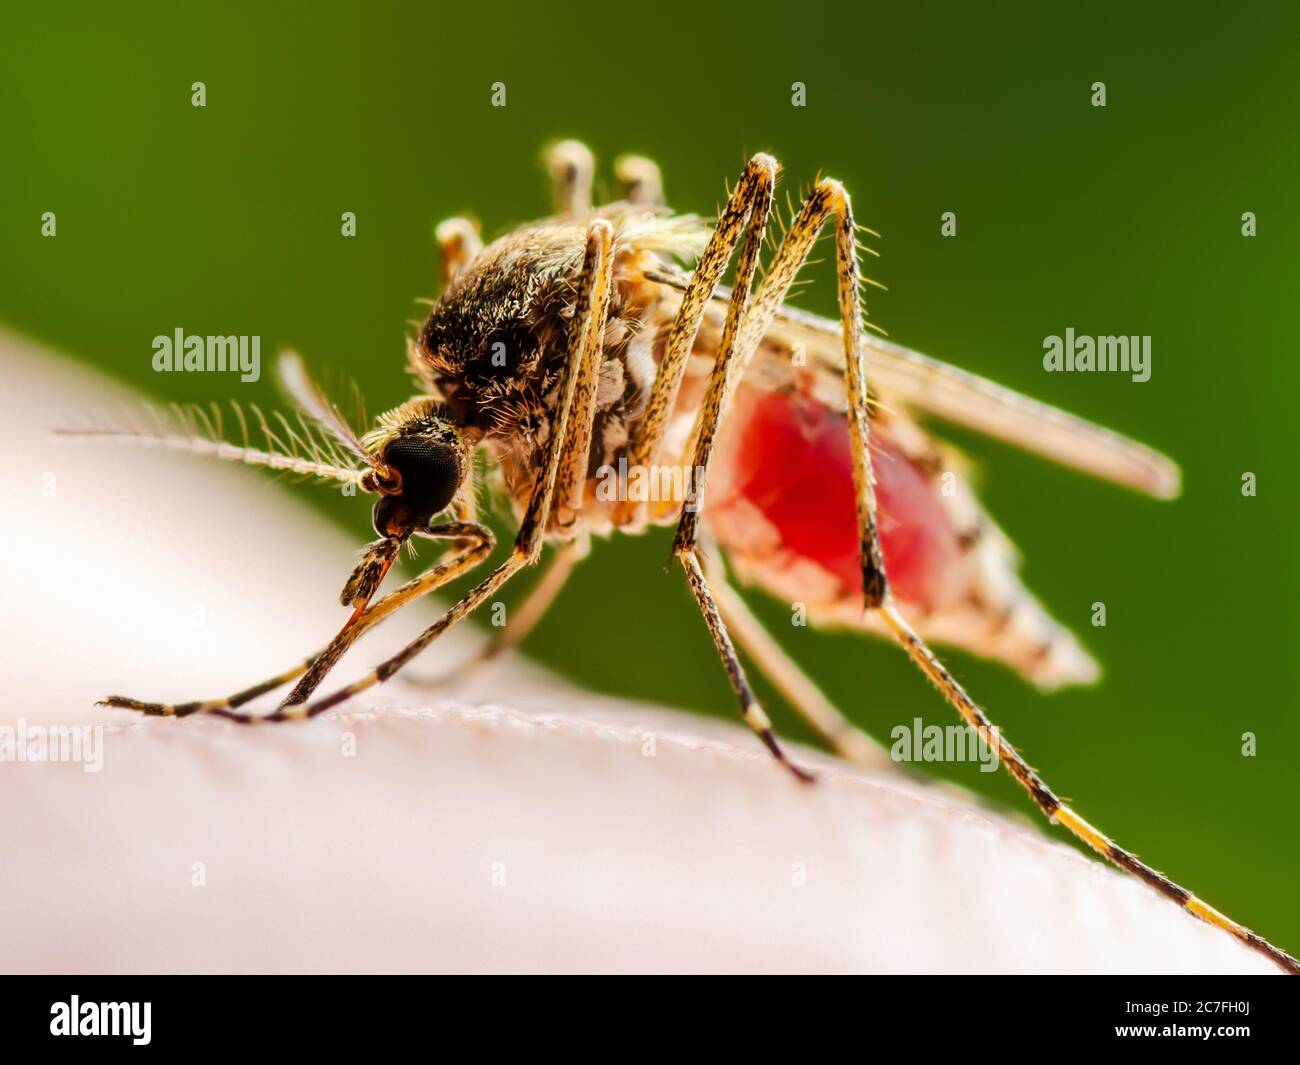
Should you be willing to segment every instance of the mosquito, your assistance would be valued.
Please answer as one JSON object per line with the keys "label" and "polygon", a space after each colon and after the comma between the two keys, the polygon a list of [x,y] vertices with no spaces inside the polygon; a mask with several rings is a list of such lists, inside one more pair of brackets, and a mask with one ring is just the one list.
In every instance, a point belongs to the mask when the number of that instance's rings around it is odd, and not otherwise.
{"label": "mosquito", "polygon": [[[882,749],[848,720],[763,628],[732,583],[733,578],[804,606],[813,624],[849,626],[895,640],[1023,787],[1043,814],[1113,864],[1296,975],[1300,963],[1116,845],[1048,787],[929,648],[930,639],[1001,661],[1043,689],[1095,679],[1097,664],[1020,583],[1014,549],[969,488],[958,456],[917,421],[929,413],[1159,499],[1179,494],[1180,472],[1171,460],[1130,439],[869,333],[861,299],[860,234],[845,187],[828,177],[817,181],[779,237],[760,276],[779,167],[768,153],[751,158],[713,224],[667,210],[658,167],[641,156],[616,161],[617,201],[593,207],[594,162],[586,146],[567,140],[547,150],[555,213],[484,245],[471,222],[454,218],[438,226],[442,291],[408,346],[408,362],[421,390],[360,436],[293,354],[281,358],[278,375],[299,412],[296,419],[233,408],[239,431],[227,440],[218,411],[185,410],[158,425],[110,424],[76,430],[344,483],[372,495],[375,534],[340,595],[351,614],[329,643],[295,667],[225,698],[169,704],[111,695],[102,704],[166,716],[210,715],[251,724],[310,719],[387,680],[552,548],[550,566],[476,662],[512,648],[537,623],[595,537],[675,525],[673,549],[747,723],[778,762],[802,783],[814,777],[787,757],[748,681],[736,644],[834,750],[860,765],[881,765]],[[317,698],[316,690],[357,637],[414,600],[483,565],[495,547],[494,534],[478,517],[479,480],[507,499],[518,525],[510,554],[418,636],[354,683]],[[828,225],[834,234],[838,322],[791,308],[786,299],[815,242]],[[375,599],[403,545],[418,537],[443,542],[447,552],[429,570]],[[276,710],[258,713],[240,707],[292,682]],[[681,491],[634,491],[635,474],[645,471]],[[719,283],[734,258],[733,285]],[[265,438],[252,446],[249,421]]]}

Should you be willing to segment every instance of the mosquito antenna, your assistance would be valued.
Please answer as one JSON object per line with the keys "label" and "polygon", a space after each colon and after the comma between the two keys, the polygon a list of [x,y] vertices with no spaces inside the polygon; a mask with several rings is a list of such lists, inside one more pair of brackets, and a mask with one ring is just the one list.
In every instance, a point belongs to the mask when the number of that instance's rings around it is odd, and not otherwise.
{"label": "mosquito antenna", "polygon": [[292,351],[286,351],[280,356],[277,366],[278,379],[285,392],[303,414],[356,458],[377,469],[380,465],[363,445],[355,431],[336,406],[310,376],[300,355]]}
{"label": "mosquito antenna", "polygon": [[156,449],[185,452],[332,482],[361,485],[370,468],[354,466],[332,439],[313,429],[316,424],[304,421],[296,433],[280,415],[282,434],[277,434],[261,411],[252,406],[253,422],[261,433],[263,446],[253,446],[248,417],[240,405],[232,401],[230,406],[238,426],[232,432],[233,439],[224,438],[219,408],[210,410],[194,405],[174,405],[166,413],[148,405],[140,412],[92,419],[88,424],[54,428],[56,435],[106,438]]}

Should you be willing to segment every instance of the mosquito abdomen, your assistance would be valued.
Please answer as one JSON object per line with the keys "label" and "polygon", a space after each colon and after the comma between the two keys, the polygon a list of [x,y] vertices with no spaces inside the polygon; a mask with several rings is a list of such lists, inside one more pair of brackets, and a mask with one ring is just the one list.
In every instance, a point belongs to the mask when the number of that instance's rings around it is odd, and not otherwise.
{"label": "mosquito abdomen", "polygon": [[[800,391],[774,392],[741,387],[710,475],[706,520],[742,576],[801,607],[811,622],[873,628],[863,609],[860,553],[849,429],[845,416]],[[1074,637],[1051,618],[1019,582],[1012,553],[957,474],[923,460],[901,445],[882,416],[873,428],[872,447],[881,542],[892,591],[916,625],[932,637],[1006,663],[1032,681],[1046,687],[1095,679],[1096,666]]]}

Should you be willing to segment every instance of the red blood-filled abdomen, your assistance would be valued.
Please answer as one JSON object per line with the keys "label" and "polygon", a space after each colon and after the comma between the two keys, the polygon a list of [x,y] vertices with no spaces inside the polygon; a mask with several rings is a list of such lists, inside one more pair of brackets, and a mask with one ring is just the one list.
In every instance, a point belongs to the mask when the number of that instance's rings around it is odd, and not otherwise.
{"label": "red blood-filled abdomen", "polygon": [[[705,515],[723,547],[769,565],[788,566],[800,561],[813,563],[835,580],[840,595],[861,595],[861,575],[851,448],[847,418],[806,396],[739,389],[710,475]],[[943,582],[959,553],[956,537],[938,495],[938,485],[924,476],[884,433],[873,427],[871,438],[879,526],[887,573],[894,592],[902,599],[929,608],[942,598]]]}

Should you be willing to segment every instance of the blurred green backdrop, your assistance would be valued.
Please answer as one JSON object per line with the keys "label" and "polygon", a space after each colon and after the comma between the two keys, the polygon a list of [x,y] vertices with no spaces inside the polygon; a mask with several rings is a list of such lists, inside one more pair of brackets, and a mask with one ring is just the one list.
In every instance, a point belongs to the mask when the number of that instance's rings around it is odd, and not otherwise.
{"label": "blurred green backdrop", "polygon": [[[1185,469],[1185,497],[1164,506],[1087,480],[989,442],[952,433],[983,465],[986,503],[1025,552],[1027,581],[1090,645],[1108,670],[1101,687],[1044,698],[1000,668],[951,653],[950,661],[1011,737],[1084,814],[1172,875],[1294,951],[1300,946],[1295,829],[1300,728],[1291,680],[1300,616],[1296,593],[1297,279],[1297,17],[1274,5],[1178,5],[1144,13],[1131,4],[1029,5],[995,14],[985,5],[786,5],[758,0],[733,13],[705,4],[610,5],[573,4],[151,5],[11,5],[0,45],[0,242],[0,318],[161,397],[272,400],[272,385],[151,372],[151,337],[173,331],[261,335],[265,355],[282,343],[363,384],[373,411],[404,398],[403,325],[435,291],[432,225],[451,213],[474,212],[489,235],[547,210],[538,150],[558,135],[585,138],[603,160],[632,149],[659,159],[675,207],[710,213],[753,150],[774,151],[795,190],[823,169],[847,182],[860,219],[883,234],[867,271],[890,287],[869,308],[894,338],[1135,435],[1173,454]],[[527,650],[592,687],[730,716],[733,701],[679,573],[665,571],[668,533],[598,545]],[[879,736],[915,716],[946,725],[949,712],[900,653],[882,643],[791,628],[783,605],[756,602],[779,636],[862,726]],[[1153,378],[1043,373],[1042,338],[1071,326],[1085,334],[1152,334]],[[1026,811],[1030,805],[1009,781],[958,764],[937,770]],[[323,512],[367,538],[368,504],[304,488]],[[807,735],[762,682],[783,734]],[[820,284],[801,299],[811,310],[833,311],[833,292]],[[57,212],[58,239],[40,237],[43,211]],[[958,237],[940,237],[941,212],[957,213]],[[1108,627],[1090,627],[1091,603],[1107,603]],[[341,212],[357,213],[357,237],[340,237]],[[1258,474],[1258,497],[1242,498],[1242,471]],[[506,83],[508,106],[489,107],[491,83]],[[192,82],[206,82],[207,108],[191,107]],[[1258,215],[1258,237],[1241,236],[1242,212]],[[1106,82],[1107,107],[1090,106],[1092,82]],[[790,106],[794,81],[807,84],[807,107]],[[1241,756],[1245,731],[1258,735],[1258,756]]]}

